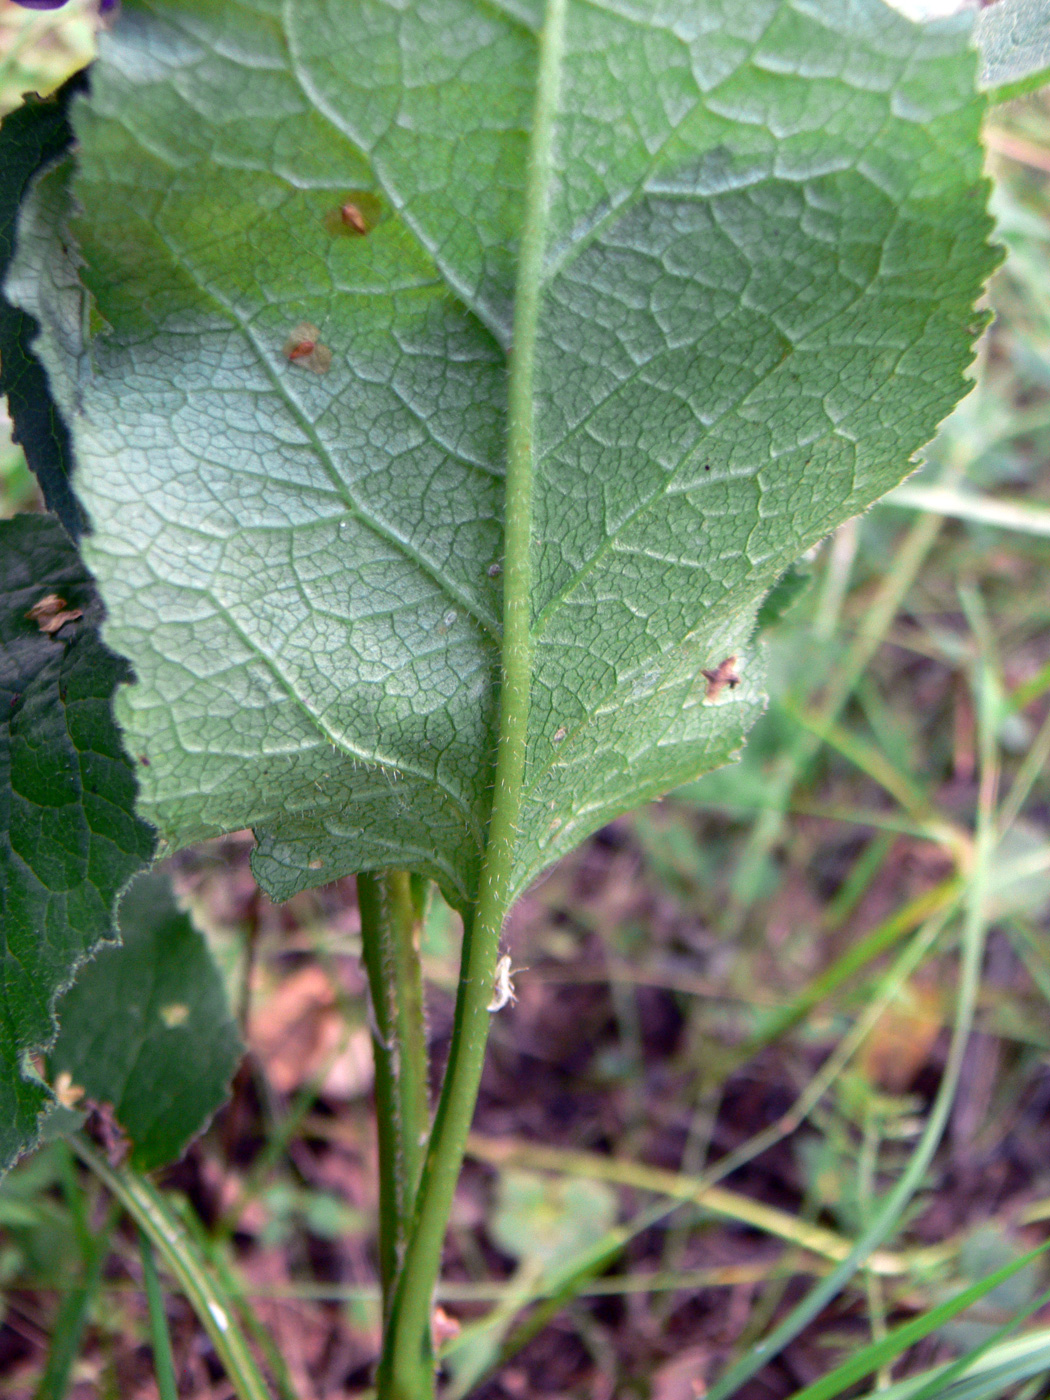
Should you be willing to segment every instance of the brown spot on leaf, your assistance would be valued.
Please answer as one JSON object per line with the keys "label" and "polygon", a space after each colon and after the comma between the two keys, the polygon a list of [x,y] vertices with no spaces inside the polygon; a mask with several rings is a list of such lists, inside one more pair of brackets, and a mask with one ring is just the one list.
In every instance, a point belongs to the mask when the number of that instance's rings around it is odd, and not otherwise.
{"label": "brown spot on leaf", "polygon": [[316,342],[310,339],[306,339],[292,344],[287,350],[287,357],[293,361],[302,358],[304,358],[313,353],[316,347]]}
{"label": "brown spot on leaf", "polygon": [[332,353],[329,347],[322,344],[319,339],[320,333],[317,327],[310,323],[302,322],[294,327],[284,345],[283,352],[289,361],[320,375],[326,374],[332,364]]}
{"label": "brown spot on leaf", "polygon": [[724,688],[734,689],[740,682],[740,676],[736,673],[737,656],[733,655],[726,658],[713,670],[702,669],[701,673],[708,683],[706,693],[706,700],[716,700]]}
{"label": "brown spot on leaf", "polygon": [[344,196],[338,206],[329,210],[324,217],[325,227],[332,236],[356,240],[368,235],[380,220],[382,213],[382,206],[379,199],[368,190],[349,190]]}
{"label": "brown spot on leaf", "polygon": [[340,217],[343,224],[364,236],[369,230],[367,222],[357,205],[348,201],[340,207]]}
{"label": "brown spot on leaf", "polygon": [[53,1087],[56,1099],[64,1107],[71,1110],[75,1108],[78,1102],[84,1097],[85,1089],[81,1086],[74,1083],[71,1073],[67,1070],[62,1070],[56,1078]]}
{"label": "brown spot on leaf", "polygon": [[41,632],[52,636],[68,622],[79,620],[83,615],[82,610],[78,608],[67,608],[66,600],[53,593],[45,596],[32,606],[25,615],[30,620],[36,622]]}

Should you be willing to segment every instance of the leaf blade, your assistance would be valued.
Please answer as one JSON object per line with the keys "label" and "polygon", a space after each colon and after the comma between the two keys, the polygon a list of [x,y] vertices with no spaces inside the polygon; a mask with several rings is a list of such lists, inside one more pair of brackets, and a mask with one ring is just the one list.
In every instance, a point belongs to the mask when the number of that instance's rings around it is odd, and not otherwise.
{"label": "leaf blade", "polygon": [[[0,522],[0,715],[0,905],[2,921],[3,980],[0,1011],[0,1166],[4,1168],[36,1141],[39,1121],[52,1099],[42,1080],[25,1077],[24,1057],[44,1049],[55,1038],[54,1002],[98,944],[113,938],[113,910],[121,890],[152,856],[154,833],[133,812],[135,780],[110,712],[113,691],[128,674],[125,664],[105,650],[96,633],[101,610],[90,579],[58,522],[39,514]],[[83,612],[50,637],[27,614],[30,608],[60,591],[71,612]]]}
{"label": "leaf blade", "polygon": [[131,1166],[146,1173],[178,1159],[223,1103],[243,1049],[227,1005],[224,987],[203,937],[175,903],[167,875],[156,873],[138,878],[123,897],[120,910],[121,945],[102,949],[63,997],[58,1007],[61,1030],[48,1058],[52,1079],[63,1073],[92,1100],[109,1104],[131,1143]]}
{"label": "leaf blade", "polygon": [[[398,25],[382,3],[340,18],[317,0],[299,0],[278,13],[132,5],[104,46],[92,97],[77,108],[83,275],[112,331],[97,338],[76,427],[83,496],[95,527],[88,555],[106,584],[112,643],[133,657],[140,684],[124,697],[120,719],[151,758],[144,806],[174,844],[250,824],[260,838],[254,868],[277,897],[357,869],[403,864],[435,877],[458,905],[474,900],[485,861],[503,654],[500,584],[507,433],[526,428],[533,513],[530,722],[514,892],[604,820],[731,757],[763,703],[750,638],[761,597],[797,553],[897,481],[965,386],[976,294],[992,265],[977,136],[981,112],[964,20],[916,27],[872,0],[754,1],[727,18],[717,4],[567,5],[560,94],[553,99],[539,254],[520,245],[528,180],[525,101],[542,81],[533,13],[445,0]],[[535,297],[535,382],[529,387],[507,320]],[[736,656],[740,683],[710,696],[704,674]],[[63,358],[54,334],[41,351],[50,368]],[[39,264],[21,274],[28,306]]]}

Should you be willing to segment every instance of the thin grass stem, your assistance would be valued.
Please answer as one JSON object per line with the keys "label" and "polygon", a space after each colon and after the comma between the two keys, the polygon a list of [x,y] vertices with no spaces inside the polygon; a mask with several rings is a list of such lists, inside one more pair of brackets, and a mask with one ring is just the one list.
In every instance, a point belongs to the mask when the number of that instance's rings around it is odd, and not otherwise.
{"label": "thin grass stem", "polygon": [[77,1136],[69,1139],[73,1150],[106,1187],[149,1238],[174,1276],[210,1339],[238,1400],[271,1400],[270,1393],[237,1322],[232,1302],[220,1287],[191,1239],[160,1193],[145,1178],[127,1168],[114,1168],[86,1138]]}
{"label": "thin grass stem", "polygon": [[143,1276],[147,1300],[154,1365],[154,1372],[160,1400],[178,1400],[177,1384],[169,1330],[165,1311],[164,1298],[157,1270],[153,1247],[148,1235],[139,1226],[138,1233]]}

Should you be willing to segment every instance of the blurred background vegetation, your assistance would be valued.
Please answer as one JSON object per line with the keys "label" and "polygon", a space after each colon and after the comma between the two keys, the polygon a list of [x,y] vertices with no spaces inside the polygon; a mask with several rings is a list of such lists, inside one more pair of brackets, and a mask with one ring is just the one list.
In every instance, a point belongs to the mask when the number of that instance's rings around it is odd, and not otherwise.
{"label": "blurred background vegetation", "polygon": [[[948,422],[907,485],[800,561],[764,611],[770,702],[740,761],[607,828],[549,874],[517,907],[508,930],[519,1002],[496,1017],[471,1152],[457,1200],[435,1322],[451,1396],[546,1396],[693,1400],[772,1328],[887,1210],[893,1234],[847,1288],[742,1387],[747,1400],[794,1395],[862,1347],[1043,1241],[1050,1216],[1050,289],[1050,100],[1032,98],[992,112],[986,133],[1005,263],[988,293],[995,321],[981,343],[974,390]],[[371,1065],[352,880],[272,906],[253,885],[245,833],[180,854],[171,864],[177,887],[214,947],[250,1048],[228,1109],[161,1183],[165,1199],[240,1316],[282,1400],[367,1395],[378,1342]],[[101,1187],[57,1140],[22,1163],[0,1187],[0,1391],[7,1400],[158,1396],[138,1242]],[[1034,1260],[973,1307],[859,1381],[889,1395],[1043,1395],[1050,1366],[1050,1313],[1037,1307],[1019,1341],[1002,1343],[998,1330],[1038,1301],[1047,1267]],[[92,51],[93,6],[76,0],[57,15],[0,4],[0,112],[26,87],[48,90]],[[233,1393],[191,1305],[164,1277],[178,1395],[199,1400]],[[450,1028],[460,932],[456,916],[435,896],[425,925],[431,1039],[439,1065]],[[0,515],[40,507],[33,480],[5,425],[0,443]],[[935,1370],[987,1342],[997,1343],[968,1373]],[[921,1155],[933,1112],[946,1126],[930,1161]]]}

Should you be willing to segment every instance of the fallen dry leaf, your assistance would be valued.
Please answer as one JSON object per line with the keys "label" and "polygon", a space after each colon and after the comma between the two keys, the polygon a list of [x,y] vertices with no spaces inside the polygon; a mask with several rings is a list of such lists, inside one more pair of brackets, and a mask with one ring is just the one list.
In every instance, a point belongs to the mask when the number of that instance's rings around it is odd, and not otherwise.
{"label": "fallen dry leaf", "polygon": [[349,1029],[339,1008],[335,989],[326,973],[320,967],[308,966],[291,975],[265,1000],[253,1007],[248,1036],[249,1046],[264,1069],[274,1090],[287,1095],[324,1071],[323,1096],[347,1101],[369,1091],[373,1073],[369,1032],[363,1024]]}

